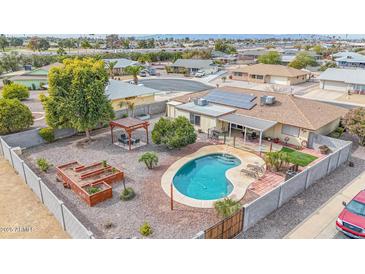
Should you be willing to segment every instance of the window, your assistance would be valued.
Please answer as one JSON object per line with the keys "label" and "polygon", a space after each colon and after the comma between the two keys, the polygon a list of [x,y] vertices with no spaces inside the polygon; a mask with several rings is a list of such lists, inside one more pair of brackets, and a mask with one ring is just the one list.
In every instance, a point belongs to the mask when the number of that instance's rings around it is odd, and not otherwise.
{"label": "window", "polygon": [[242,130],[243,128],[243,126],[241,125],[239,125],[232,123],[231,126],[233,129],[238,129]]}
{"label": "window", "polygon": [[190,114],[190,123],[191,123],[197,126],[200,126],[200,118],[202,118],[198,115],[191,113]]}
{"label": "window", "polygon": [[234,72],[234,74],[233,72],[234,76],[242,76],[242,72]]}
{"label": "window", "polygon": [[298,137],[299,135],[299,128],[297,127],[292,126],[288,125],[283,125],[282,128],[282,134],[288,135],[291,136]]}
{"label": "window", "polygon": [[256,78],[262,80],[263,79],[263,75],[257,75]]}

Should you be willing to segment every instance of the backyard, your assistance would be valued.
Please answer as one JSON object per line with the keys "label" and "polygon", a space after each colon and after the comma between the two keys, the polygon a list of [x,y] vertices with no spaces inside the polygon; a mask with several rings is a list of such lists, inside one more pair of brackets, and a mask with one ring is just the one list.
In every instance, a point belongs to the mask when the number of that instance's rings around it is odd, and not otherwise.
{"label": "backyard", "polygon": [[287,153],[289,158],[289,162],[293,164],[297,164],[302,167],[304,167],[308,165],[312,162],[318,158],[318,157],[295,150],[287,147],[284,147],[280,150],[283,152]]}

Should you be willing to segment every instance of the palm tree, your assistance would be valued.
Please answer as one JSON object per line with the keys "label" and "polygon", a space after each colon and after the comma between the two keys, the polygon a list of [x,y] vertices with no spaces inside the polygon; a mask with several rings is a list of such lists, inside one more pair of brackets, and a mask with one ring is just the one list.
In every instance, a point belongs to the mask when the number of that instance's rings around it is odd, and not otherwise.
{"label": "palm tree", "polygon": [[117,62],[118,61],[111,61],[107,63],[107,67],[109,75],[110,78],[114,79],[114,67],[116,66]]}
{"label": "palm tree", "polygon": [[137,86],[138,82],[138,74],[140,73],[143,68],[142,66],[129,66],[125,68],[125,72],[132,75],[134,80],[134,82]]}
{"label": "palm tree", "polygon": [[216,201],[214,204],[215,209],[216,209],[218,215],[223,218],[226,218],[232,215],[242,208],[241,207],[240,203],[229,198],[225,198],[222,200]]}
{"label": "palm tree", "polygon": [[158,164],[158,157],[156,153],[154,152],[146,152],[139,158],[139,162],[144,162],[148,169],[151,169]]}
{"label": "palm tree", "polygon": [[274,171],[281,171],[282,167],[289,163],[289,157],[288,153],[280,151],[275,151],[277,152],[269,152],[265,154],[264,159],[267,166]]}
{"label": "palm tree", "polygon": [[128,116],[132,116],[133,117],[135,106],[136,102],[135,102],[134,98],[132,99],[128,99],[124,100],[119,103],[119,107],[122,108],[125,106],[127,106],[128,110]]}

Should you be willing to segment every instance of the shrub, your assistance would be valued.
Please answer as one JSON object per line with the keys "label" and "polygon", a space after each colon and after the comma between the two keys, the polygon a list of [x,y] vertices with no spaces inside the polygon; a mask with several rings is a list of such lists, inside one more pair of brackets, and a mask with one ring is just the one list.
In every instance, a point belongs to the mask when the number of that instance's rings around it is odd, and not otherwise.
{"label": "shrub", "polygon": [[144,236],[148,236],[152,234],[153,232],[153,231],[150,225],[146,222],[139,228],[139,230],[140,234]]}
{"label": "shrub", "polygon": [[15,83],[11,83],[9,84],[8,84],[3,87],[2,96],[6,99],[14,99],[23,100],[29,98],[30,93],[29,92],[27,87],[23,85]]}
{"label": "shrub", "polygon": [[100,187],[96,186],[91,186],[85,189],[87,190],[85,191],[89,192],[87,193],[91,195],[96,193],[100,191],[101,189]]}
{"label": "shrub", "polygon": [[44,172],[47,172],[48,170],[52,165],[48,163],[48,161],[44,158],[38,158],[37,161],[37,165],[40,170]]}
{"label": "shrub", "polygon": [[8,134],[14,132],[20,131],[29,128],[33,123],[33,117],[31,112],[29,108],[16,99],[8,99],[0,98],[0,134]]}
{"label": "shrub", "polygon": [[43,128],[39,130],[39,135],[46,141],[50,143],[54,141],[55,139],[54,133],[54,129],[50,127],[45,127],[47,128]]}
{"label": "shrub", "polygon": [[158,164],[158,157],[156,153],[154,152],[146,152],[139,158],[139,162],[144,162],[148,169],[151,169]]}
{"label": "shrub", "polygon": [[106,160],[103,160],[101,163],[104,168],[108,166],[106,165],[108,165]]}
{"label": "shrub", "polygon": [[36,86],[33,82],[32,84],[31,87],[32,85],[32,90],[36,90]]}
{"label": "shrub", "polygon": [[225,198],[222,200],[217,201],[214,203],[214,207],[216,211],[219,216],[225,218],[230,216],[237,212],[241,207],[240,203],[229,198]]}
{"label": "shrub", "polygon": [[126,188],[120,193],[120,199],[123,201],[127,201],[133,199],[135,197],[135,193],[133,189],[130,187]]}
{"label": "shrub", "polygon": [[331,153],[333,151],[326,145],[322,145],[318,147],[320,148],[319,149],[321,153],[321,154],[325,154],[326,155]]}
{"label": "shrub", "polygon": [[365,108],[356,108],[358,109],[353,109],[348,112],[345,116],[343,120],[343,124],[348,132],[353,135],[357,136],[359,140],[359,144],[365,146],[365,126],[364,128],[365,120]]}
{"label": "shrub", "polygon": [[275,151],[277,152],[269,152],[265,154],[264,159],[267,166],[272,170],[277,171],[281,171],[283,167],[284,166],[289,163],[289,158],[288,153],[280,151]]}
{"label": "shrub", "polygon": [[155,144],[164,144],[170,149],[183,147],[189,144],[195,143],[197,136],[196,132],[195,132],[194,128],[187,118],[180,116],[172,120],[169,120],[164,118],[160,118],[160,120],[156,123],[152,132],[152,139]]}

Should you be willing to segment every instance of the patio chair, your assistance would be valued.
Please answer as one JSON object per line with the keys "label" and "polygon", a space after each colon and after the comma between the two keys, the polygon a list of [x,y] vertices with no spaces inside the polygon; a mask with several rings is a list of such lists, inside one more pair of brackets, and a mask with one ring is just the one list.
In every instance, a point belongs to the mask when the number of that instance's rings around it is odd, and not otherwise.
{"label": "patio chair", "polygon": [[135,143],[136,145],[140,143],[140,139],[138,138],[137,137],[134,141],[134,145]]}

